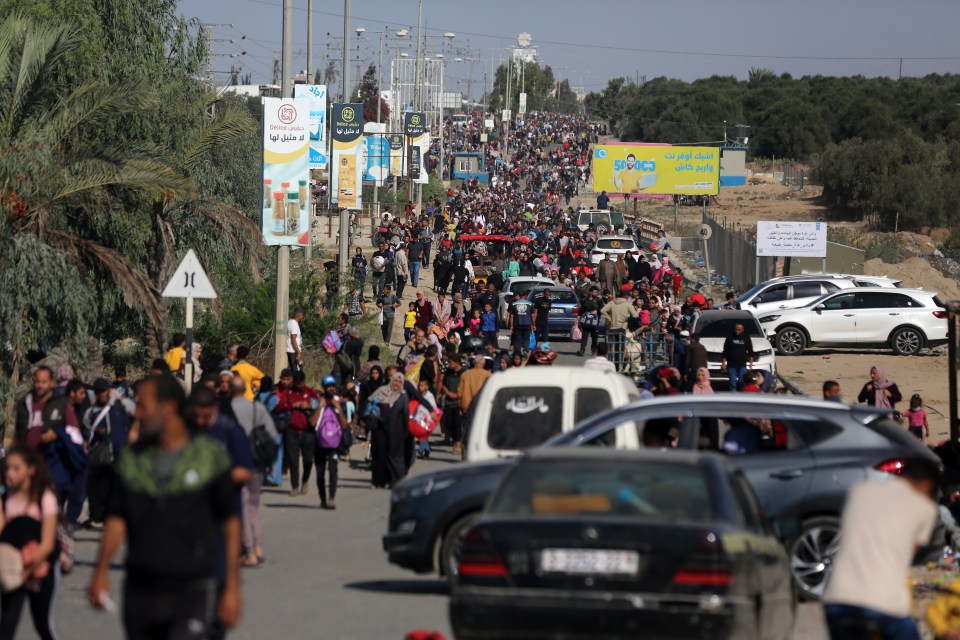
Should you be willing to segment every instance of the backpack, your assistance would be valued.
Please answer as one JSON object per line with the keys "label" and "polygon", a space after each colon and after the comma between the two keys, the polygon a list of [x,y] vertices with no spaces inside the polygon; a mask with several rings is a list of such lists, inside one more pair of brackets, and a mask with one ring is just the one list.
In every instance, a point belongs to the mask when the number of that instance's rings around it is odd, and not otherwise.
{"label": "backpack", "polygon": [[342,438],[342,429],[337,415],[327,406],[323,411],[317,426],[317,438],[318,446],[323,449],[338,449]]}
{"label": "backpack", "polygon": [[249,437],[253,459],[256,465],[261,468],[272,467],[276,460],[279,453],[279,443],[272,437],[264,424],[257,420],[257,412],[259,408],[259,403],[254,403],[254,426]]}

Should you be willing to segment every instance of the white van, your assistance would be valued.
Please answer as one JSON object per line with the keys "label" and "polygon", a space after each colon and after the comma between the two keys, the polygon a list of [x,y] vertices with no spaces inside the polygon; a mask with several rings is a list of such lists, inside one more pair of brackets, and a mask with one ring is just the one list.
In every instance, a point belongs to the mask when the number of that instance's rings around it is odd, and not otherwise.
{"label": "white van", "polygon": [[[516,368],[494,374],[488,379],[477,398],[467,427],[466,456],[467,461],[482,461],[519,455],[523,450],[537,446],[556,435],[569,431],[579,422],[594,415],[639,399],[639,392],[632,380],[619,373],[569,366],[537,366]],[[614,446],[619,449],[634,449],[640,446],[635,428],[616,431]]]}

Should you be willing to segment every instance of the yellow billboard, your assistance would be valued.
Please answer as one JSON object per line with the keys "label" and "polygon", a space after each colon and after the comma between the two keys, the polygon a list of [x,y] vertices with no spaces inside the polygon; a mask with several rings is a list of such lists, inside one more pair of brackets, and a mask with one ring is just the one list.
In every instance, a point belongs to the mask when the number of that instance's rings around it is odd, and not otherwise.
{"label": "yellow billboard", "polygon": [[713,195],[719,192],[720,149],[716,147],[671,146],[636,143],[616,143],[595,146],[592,164],[594,192],[606,191],[610,194],[635,195],[640,194],[663,195]]}

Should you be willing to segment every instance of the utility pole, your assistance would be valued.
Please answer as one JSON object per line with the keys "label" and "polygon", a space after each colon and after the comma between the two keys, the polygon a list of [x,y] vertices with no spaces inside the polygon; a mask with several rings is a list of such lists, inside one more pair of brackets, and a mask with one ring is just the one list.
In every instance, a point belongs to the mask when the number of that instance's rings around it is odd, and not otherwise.
{"label": "utility pole", "polygon": [[[422,64],[421,56],[422,54],[422,12],[423,0],[419,0],[418,5],[417,53],[416,58],[415,77],[415,89],[416,93],[415,100],[417,111],[422,113],[422,91],[420,85],[423,80],[421,68]],[[418,213],[422,213],[422,184],[416,183],[417,201],[417,205],[416,209]],[[423,170],[423,165],[425,159],[421,153],[421,173]]]}
{"label": "utility pole", "polygon": [[[377,108],[376,112],[377,116],[377,125],[381,124],[382,118],[381,112],[382,106],[382,89],[381,85],[382,71],[382,61],[384,37],[388,28],[385,26],[384,31],[380,32],[379,55],[377,69]],[[379,220],[379,187],[375,178],[373,189],[373,211],[371,215],[372,220]],[[379,153],[383,152],[383,139],[382,137],[377,147]],[[382,165],[382,158],[377,162],[378,170]],[[388,151],[387,165],[390,166],[389,149]],[[374,229],[374,223],[372,223],[370,228]],[[379,131],[379,125],[377,135],[382,135]]]}
{"label": "utility pole", "polygon": [[[287,325],[289,301],[290,266],[290,246],[279,246],[278,251],[276,305],[276,311],[274,337],[274,373],[275,379],[279,379],[280,373],[287,364],[286,351]],[[282,39],[281,98],[290,98],[292,94],[291,77],[292,70],[293,14],[293,0],[283,0]]]}
{"label": "utility pole", "polygon": [[[347,102],[350,95],[349,43],[350,35],[350,0],[344,0],[344,35],[342,68],[343,82],[343,102]],[[340,211],[338,256],[340,272],[345,276],[349,265],[348,251],[349,247],[349,227],[350,215],[349,210],[341,206]],[[329,190],[336,189],[338,185],[330,185]],[[362,184],[358,184],[357,188],[362,188]]]}
{"label": "utility pole", "polygon": [[[307,49],[305,81],[308,85],[312,83],[311,71],[312,67],[312,45],[313,37],[312,32],[313,0],[307,0]],[[315,210],[311,187],[309,196],[310,200],[307,210],[309,210],[307,236],[308,240],[304,250],[304,265],[307,272],[309,272],[312,264],[312,257],[313,226]]]}

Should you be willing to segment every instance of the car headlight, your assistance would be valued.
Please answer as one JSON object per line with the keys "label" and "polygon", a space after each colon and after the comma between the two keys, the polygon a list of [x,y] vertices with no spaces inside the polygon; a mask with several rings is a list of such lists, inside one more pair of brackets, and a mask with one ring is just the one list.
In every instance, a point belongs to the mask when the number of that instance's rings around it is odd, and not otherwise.
{"label": "car headlight", "polygon": [[400,498],[404,498],[415,499],[428,496],[432,493],[444,490],[456,482],[456,478],[446,478],[438,480],[432,478],[428,478],[423,480],[412,479],[408,485],[398,488],[398,493]]}
{"label": "car headlight", "polygon": [[778,315],[770,315],[759,318],[759,322],[762,323],[766,323],[773,322],[779,319],[781,317]]}
{"label": "car headlight", "polygon": [[759,358],[767,357],[772,355],[773,353],[772,349],[763,349],[765,350],[760,350],[755,352],[755,355]]}

